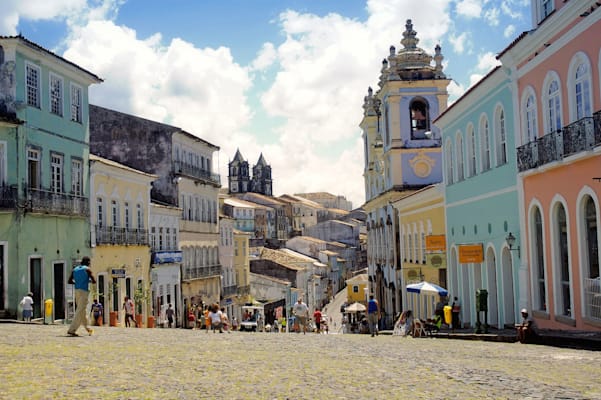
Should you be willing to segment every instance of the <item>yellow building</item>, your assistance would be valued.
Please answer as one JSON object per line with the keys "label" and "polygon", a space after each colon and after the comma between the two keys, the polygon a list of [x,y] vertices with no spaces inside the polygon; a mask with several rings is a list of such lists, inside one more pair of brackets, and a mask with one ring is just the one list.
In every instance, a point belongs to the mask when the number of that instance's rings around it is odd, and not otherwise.
{"label": "yellow building", "polygon": [[351,278],[346,280],[347,294],[347,302],[350,304],[357,302],[361,303],[367,307],[367,296],[366,291],[368,291],[368,274],[366,273],[364,274],[359,274]]}
{"label": "yellow building", "polygon": [[399,216],[401,268],[401,278],[403,298],[406,309],[413,309],[416,313],[420,310],[423,317],[432,315],[434,306],[437,298],[424,299],[425,296],[418,297],[406,292],[406,285],[423,281],[434,283],[442,287],[447,288],[447,279],[446,256],[444,190],[440,184],[436,184],[417,191],[392,203]]}
{"label": "yellow building", "polygon": [[250,265],[249,242],[251,234],[234,229],[234,268],[236,276],[236,280],[238,287],[238,302],[240,305],[251,301],[250,292]]}
{"label": "yellow building", "polygon": [[115,322],[124,323],[123,301],[126,295],[136,302],[136,312],[143,323],[147,324],[147,316],[152,315],[151,307],[149,270],[151,261],[148,234],[151,183],[157,176],[136,170],[115,162],[90,154],[90,172],[91,264],[91,268],[97,279],[96,287],[92,291],[93,298],[97,298],[104,308],[103,324],[109,324],[112,313]]}

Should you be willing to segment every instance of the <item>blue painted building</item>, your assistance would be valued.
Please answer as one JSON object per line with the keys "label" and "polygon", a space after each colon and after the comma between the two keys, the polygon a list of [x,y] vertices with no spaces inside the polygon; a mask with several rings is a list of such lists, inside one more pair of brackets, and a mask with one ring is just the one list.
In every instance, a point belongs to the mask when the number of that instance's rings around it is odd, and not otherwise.
{"label": "blue painted building", "polygon": [[[515,324],[519,309],[526,297],[520,290],[520,283],[525,282],[526,272],[520,265],[520,254],[515,245],[510,249],[507,238],[511,234],[519,244],[520,218],[518,198],[514,119],[511,82],[504,69],[496,67],[443,113],[435,122],[442,132],[444,171],[448,276],[451,301],[456,295],[462,304],[461,320],[464,325],[474,326],[478,320],[476,298],[477,291],[483,289],[488,292],[488,325],[501,327]],[[485,313],[479,313],[483,323]]]}
{"label": "blue painted building", "polygon": [[0,313],[15,317],[20,314],[19,302],[25,293],[32,292],[34,300],[34,319],[42,316],[44,299],[52,299],[54,304],[54,319],[65,319],[69,297],[67,281],[72,265],[89,252],[90,244],[88,169],[89,147],[88,112],[88,86],[102,81],[96,75],[20,36],[0,37],[0,116],[0,159]]}

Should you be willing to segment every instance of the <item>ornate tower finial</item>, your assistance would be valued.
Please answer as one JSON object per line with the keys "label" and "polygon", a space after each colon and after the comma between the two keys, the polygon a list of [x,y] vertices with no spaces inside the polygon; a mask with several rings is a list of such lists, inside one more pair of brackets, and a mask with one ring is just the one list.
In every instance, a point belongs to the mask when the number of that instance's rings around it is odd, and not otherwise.
{"label": "ornate tower finial", "polygon": [[403,34],[403,38],[401,41],[401,45],[402,43],[406,50],[407,49],[413,49],[417,48],[417,45],[419,41],[420,40],[416,38],[417,32],[413,30],[412,20],[408,18],[406,25],[406,30]]}

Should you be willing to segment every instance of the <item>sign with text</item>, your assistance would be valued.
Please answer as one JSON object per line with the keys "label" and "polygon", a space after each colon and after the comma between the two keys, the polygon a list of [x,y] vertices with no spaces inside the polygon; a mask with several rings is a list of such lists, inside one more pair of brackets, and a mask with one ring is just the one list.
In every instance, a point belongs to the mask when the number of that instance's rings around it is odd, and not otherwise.
{"label": "sign with text", "polygon": [[426,251],[437,252],[442,252],[446,251],[446,235],[429,235],[425,237],[426,241]]}
{"label": "sign with text", "polygon": [[178,263],[182,262],[182,251],[159,251],[153,253],[153,257],[152,264]]}
{"label": "sign with text", "polygon": [[115,278],[125,278],[126,276],[126,270],[124,269],[112,269],[111,272],[112,277]]}
{"label": "sign with text", "polygon": [[483,250],[483,246],[480,242],[480,244],[467,244],[458,246],[459,252],[459,263],[480,263],[484,261]]}

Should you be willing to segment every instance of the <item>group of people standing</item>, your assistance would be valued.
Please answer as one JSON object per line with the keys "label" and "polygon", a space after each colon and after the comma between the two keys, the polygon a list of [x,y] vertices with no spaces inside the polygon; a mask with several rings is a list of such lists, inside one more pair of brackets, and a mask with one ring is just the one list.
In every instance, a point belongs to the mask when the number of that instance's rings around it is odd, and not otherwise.
{"label": "group of people standing", "polygon": [[224,307],[220,308],[218,304],[205,305],[203,310],[202,305],[198,305],[190,310],[188,314],[188,320],[191,324],[194,330],[203,328],[203,322],[207,333],[211,330],[215,333],[217,332],[222,333],[226,331],[229,333],[231,329],[235,329],[230,322],[229,318]]}

